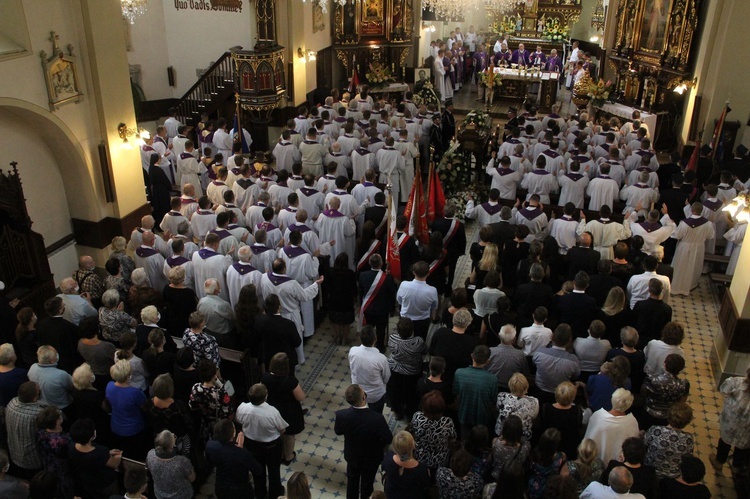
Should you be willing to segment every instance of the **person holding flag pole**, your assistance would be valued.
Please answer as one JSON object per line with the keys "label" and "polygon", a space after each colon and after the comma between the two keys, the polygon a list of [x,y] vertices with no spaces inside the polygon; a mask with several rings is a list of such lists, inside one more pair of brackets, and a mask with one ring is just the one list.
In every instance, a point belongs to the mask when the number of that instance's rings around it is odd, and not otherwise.
{"label": "person holding flag pole", "polygon": [[250,146],[253,142],[249,132],[241,127],[241,107],[239,94],[235,94],[236,107],[232,130],[230,131],[230,135],[234,143],[242,143],[242,154],[245,155],[250,153]]}
{"label": "person holding flag pole", "polygon": [[[376,331],[376,345],[382,354],[385,349],[389,316],[393,312],[397,288],[396,279],[400,278],[400,267],[397,244],[395,242],[395,217],[396,211],[393,200],[390,182],[386,187],[388,194],[388,211],[386,215],[389,227],[388,234],[388,251],[386,256],[388,263],[385,271],[382,270],[383,262],[382,257],[377,253],[372,254],[368,261],[371,270],[361,272],[358,279],[359,293],[362,299],[358,317],[358,329],[367,324],[372,325]],[[393,254],[393,248],[395,248],[395,258]]]}

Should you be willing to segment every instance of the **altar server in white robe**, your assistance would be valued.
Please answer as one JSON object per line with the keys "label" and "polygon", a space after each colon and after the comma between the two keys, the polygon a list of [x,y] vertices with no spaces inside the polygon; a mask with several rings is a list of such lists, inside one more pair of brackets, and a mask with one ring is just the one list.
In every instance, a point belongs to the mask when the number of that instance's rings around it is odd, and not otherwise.
{"label": "altar server in white robe", "polygon": [[644,245],[641,251],[647,254],[652,254],[666,239],[670,237],[676,226],[668,214],[667,204],[662,204],[661,211],[662,217],[659,219],[660,212],[656,209],[649,211],[645,221],[636,223],[637,217],[635,213],[631,214],[629,218],[631,224],[632,236],[638,235],[642,237],[644,241]]}
{"label": "altar server in white robe", "polygon": [[680,222],[672,236],[678,240],[673,260],[674,274],[671,285],[671,294],[676,295],[689,295],[691,290],[697,287],[703,267],[706,241],[715,237],[715,229],[713,223],[702,215],[703,207],[701,203],[696,202],[691,205],[691,215]]}
{"label": "altar server in white robe", "polygon": [[201,180],[201,175],[206,174],[206,167],[199,161],[192,141],[189,140],[185,142],[185,150],[177,156],[176,166],[179,173],[181,185],[189,183],[194,186],[194,193],[191,195],[199,197],[203,195]]}
{"label": "altar server in white robe", "polygon": [[649,172],[639,172],[639,177],[637,182],[630,186],[623,187],[620,193],[620,199],[627,203],[622,213],[632,212],[636,212],[638,216],[643,216],[645,217],[652,204],[657,202],[659,198],[658,191],[648,186]]}
{"label": "altar server in white robe", "polygon": [[558,183],[556,177],[548,172],[545,168],[546,164],[546,158],[540,155],[537,159],[535,169],[530,172],[525,174],[521,182],[521,188],[528,190],[526,200],[530,201],[533,195],[538,195],[542,204],[550,204],[550,193],[558,189]]}
{"label": "altar server in white robe", "polygon": [[581,173],[581,164],[576,160],[572,160],[569,165],[569,170],[567,173],[564,168],[560,170],[558,176],[558,181],[560,188],[560,193],[558,205],[563,206],[570,202],[578,209],[582,209],[584,205],[584,199],[586,190],[589,183],[589,179],[587,175]]}
{"label": "altar server in white robe", "polygon": [[[326,166],[327,170],[326,174],[320,177],[314,185],[315,188],[325,196],[326,195],[336,188],[336,179],[339,177],[335,174],[339,166],[335,163],[331,163]],[[344,177],[349,178],[345,175]]]}
{"label": "altar server in white robe", "polygon": [[498,189],[501,199],[512,200],[516,198],[517,187],[523,178],[524,171],[520,170],[514,171],[511,167],[511,160],[507,155],[498,160],[496,151],[493,151],[492,156],[486,167],[486,173],[491,177],[491,189]]}
{"label": "altar server in white robe", "polygon": [[524,225],[528,227],[530,232],[526,239],[526,243],[535,240],[543,240],[546,236],[549,230],[548,225],[549,225],[547,216],[543,210],[543,206],[540,201],[540,196],[536,194],[530,196],[528,201],[521,204],[520,200],[517,200],[512,211],[513,222],[517,225]]}
{"label": "altar server in white robe", "polygon": [[359,205],[364,204],[366,208],[374,205],[374,200],[377,193],[382,192],[382,190],[375,185],[376,172],[371,168],[366,170],[360,182],[352,188],[351,194]]}
{"label": "altar server in white robe", "polygon": [[226,283],[226,270],[232,265],[232,257],[228,255],[222,255],[219,251],[219,246],[220,240],[217,234],[211,233],[206,236],[204,247],[193,254],[192,260],[196,286],[195,292],[199,299],[205,297],[205,291],[200,283],[205,283],[206,279],[213,278],[221,284],[220,295],[225,301],[229,299]]}
{"label": "altar server in white robe", "polygon": [[331,146],[331,151],[326,156],[324,160],[324,165],[328,171],[326,166],[334,162],[337,166],[335,174],[337,176],[341,175],[348,176],[350,171],[352,171],[352,160],[350,156],[347,156],[341,153],[341,144],[334,142]]}
{"label": "altar server in white robe", "polygon": [[630,212],[627,213],[622,224],[614,221],[610,219],[611,213],[611,208],[607,205],[603,205],[600,210],[600,218],[596,220],[587,221],[582,210],[577,230],[579,236],[587,232],[591,233],[593,240],[593,249],[600,252],[601,260],[612,260],[614,256],[613,248],[619,241],[627,239],[631,236],[632,232],[629,217]]}
{"label": "altar server in white robe", "polygon": [[318,215],[325,209],[325,195],[316,188],[314,178],[312,175],[306,175],[304,180],[305,184],[304,187],[298,189],[297,193],[299,197],[299,207],[305,210],[311,219],[317,219]]}
{"label": "altar server in white robe", "polygon": [[543,156],[546,160],[545,169],[553,175],[557,175],[559,171],[564,168],[564,159],[559,150],[559,142],[557,139],[553,139],[550,143],[548,148],[541,152],[539,156]]}
{"label": "altar server in white robe", "polygon": [[564,215],[560,218],[553,218],[550,222],[550,236],[554,238],[557,242],[559,247],[559,253],[565,256],[570,248],[575,247],[577,239],[577,232],[578,222],[574,220],[572,216],[577,208],[571,201],[564,205]]}
{"label": "altar server in white robe", "polygon": [[366,203],[358,204],[354,196],[347,191],[349,184],[348,178],[341,176],[336,178],[336,189],[328,193],[325,198],[325,205],[327,210],[331,208],[330,202],[336,196],[339,200],[339,204],[336,209],[347,217],[353,218],[363,212],[366,207]]}
{"label": "altar server in white robe", "polygon": [[213,143],[216,153],[221,153],[224,158],[228,158],[232,155],[233,137],[228,133],[226,119],[220,118],[216,121],[213,139]]}
{"label": "altar server in white robe", "polygon": [[226,278],[227,289],[229,296],[229,301],[233,308],[236,306],[239,298],[240,291],[244,285],[253,284],[258,292],[262,273],[249,263],[253,252],[249,246],[244,246],[238,250],[239,261],[233,264],[227,269]]}
{"label": "altar server in white robe", "polygon": [[636,168],[640,167],[644,158],[648,160],[649,166],[652,171],[658,170],[659,164],[654,151],[650,149],[651,147],[651,141],[647,138],[641,139],[641,147],[633,152],[626,160],[625,166],[627,171],[629,172]]}
{"label": "altar server in white robe", "polygon": [[182,276],[184,284],[187,287],[194,290],[194,273],[192,261],[187,256],[184,241],[180,239],[174,239],[170,245],[172,256],[166,258],[163,267],[163,272],[164,276],[168,281],[172,282],[169,278],[170,270],[177,267],[181,267],[183,272]]}
{"label": "altar server in white robe", "polygon": [[380,172],[380,183],[385,184],[390,183],[394,200],[399,200],[400,190],[400,177],[405,171],[405,165],[404,154],[394,147],[395,141],[392,136],[386,139],[386,146],[376,153],[376,157]]}
{"label": "altar server in white robe", "polygon": [[[303,209],[299,209],[296,214],[296,221],[288,226],[284,233],[284,240],[288,241],[292,231],[299,231],[302,235],[302,241],[300,246],[310,253],[315,253],[318,249],[323,254],[328,255],[330,252],[330,248],[324,249],[315,230],[310,226],[314,224],[310,219],[309,221],[307,212]],[[334,243],[332,240],[330,245]]]}
{"label": "altar server in white robe", "polygon": [[276,167],[276,171],[286,170],[291,171],[292,165],[301,160],[301,156],[299,150],[290,139],[291,137],[291,133],[288,129],[283,131],[281,136],[274,148],[272,152],[275,159]]}
{"label": "altar server in white robe", "polygon": [[207,196],[202,196],[199,200],[199,208],[193,215],[191,219],[191,229],[194,237],[198,242],[202,242],[208,233],[212,230],[216,228],[216,214],[211,209],[211,202]]}
{"label": "altar server in white robe", "polygon": [[257,201],[253,205],[249,206],[246,212],[246,224],[253,232],[259,223],[263,222],[263,210],[270,206],[270,196],[267,192],[263,191],[259,194]]}
{"label": "altar server in white robe", "polygon": [[355,179],[361,179],[365,174],[368,169],[374,169],[377,165],[376,154],[371,152],[368,148],[369,142],[367,138],[362,138],[359,146],[351,152],[352,178]]}
{"label": "altar server in white robe", "polygon": [[217,215],[216,219],[217,223],[217,227],[209,233],[217,235],[220,239],[218,251],[223,255],[230,255],[234,260],[235,253],[240,244],[231,232],[227,229],[231,216],[229,212],[222,212]]}
{"label": "altar server in white robe", "polygon": [[[147,215],[141,218],[141,226],[132,231],[128,244],[127,249],[134,251],[142,244],[142,237],[145,232],[153,232],[155,224],[155,219],[151,215]],[[165,241],[160,237],[156,237],[155,248],[162,256],[168,256],[168,247]]]}
{"label": "altar server in white robe", "polygon": [[[510,168],[515,171],[520,171],[524,173],[529,173],[532,169],[532,163],[524,156],[523,151],[523,144],[517,144],[512,154],[509,155],[511,162]],[[499,154],[501,157],[503,156]]]}
{"label": "altar server in white robe", "polygon": [[[500,213],[502,207],[499,203],[499,190],[494,188],[489,190],[489,200],[476,206],[472,197],[469,197],[465,210],[465,217],[468,219],[476,219],[480,229],[488,225],[499,222],[501,218]],[[479,236],[479,231],[477,231],[477,241]]]}
{"label": "altar server in white robe", "polygon": [[254,236],[255,242],[249,246],[252,252],[251,260],[251,264],[261,272],[270,271],[273,261],[276,256],[276,252],[274,248],[269,247],[266,243],[266,231],[263,229],[259,229],[255,231]]}
{"label": "altar server in white robe", "polygon": [[287,196],[287,206],[279,211],[277,215],[277,225],[282,234],[286,231],[287,227],[295,222],[298,209],[299,209],[299,197],[297,193],[293,192]]}
{"label": "altar server in white robe", "polygon": [[589,185],[587,186],[586,193],[590,198],[588,209],[592,211],[599,211],[603,205],[613,206],[619,195],[619,187],[616,181],[609,176],[610,169],[608,164],[604,164],[600,166],[600,174],[590,181]]}
{"label": "altar server in white robe", "polygon": [[360,145],[360,139],[354,135],[354,124],[347,122],[344,125],[343,132],[338,137],[337,141],[340,145],[341,150],[339,151],[346,156],[350,155],[353,150]]}
{"label": "altar server in white robe", "polygon": [[[284,261],[286,266],[288,276],[293,278],[304,288],[309,287],[318,277],[319,261],[317,258],[319,251],[312,255],[305,250],[301,245],[302,241],[302,234],[298,231],[291,231],[288,245],[278,250],[278,257]],[[300,310],[304,329],[304,337],[308,337],[312,336],[315,330],[314,323],[314,316],[313,299],[302,301]]]}
{"label": "altar server in white robe", "polygon": [[318,142],[317,137],[317,132],[314,128],[310,128],[307,133],[305,140],[301,143],[299,148],[303,170],[305,174],[309,173],[318,176],[323,175],[323,161],[328,152],[325,146]]}
{"label": "altar server in white robe", "polygon": [[401,197],[403,195],[402,201],[406,201],[414,181],[416,168],[414,160],[420,157],[418,146],[417,146],[419,139],[408,141],[407,136],[402,130],[399,139],[395,140],[394,147],[404,156],[404,171],[400,177],[400,184],[399,188]]}
{"label": "altar server in white robe", "polygon": [[748,223],[746,222],[737,222],[733,227],[726,231],[723,237],[730,243],[732,243],[732,247],[730,259],[726,273],[728,275],[734,275],[737,266],[745,235]]}
{"label": "altar server in white robe", "polygon": [[226,184],[226,180],[228,173],[227,167],[220,167],[217,172],[217,180],[212,181],[208,186],[206,190],[206,194],[213,205],[218,206],[224,202],[224,198],[223,196],[224,192],[230,190],[229,186]]}
{"label": "altar server in white robe", "polygon": [[287,185],[289,174],[286,170],[278,172],[277,182],[267,189],[271,199],[271,205],[275,208],[282,208],[287,206],[289,194],[293,192]]}
{"label": "altar server in white robe", "polygon": [[162,125],[156,127],[156,134],[153,138],[153,142],[151,146],[159,156],[159,161],[157,164],[165,173],[170,180],[174,183],[175,181],[174,175],[172,169],[171,160],[174,156],[174,155],[168,145],[166,128]]}
{"label": "altar server in white robe", "polygon": [[192,236],[189,235],[190,231],[190,226],[186,221],[178,225],[178,233],[173,235],[167,242],[167,245],[169,249],[169,256],[174,256],[172,244],[178,240],[182,241],[185,249],[183,256],[190,260],[191,260],[194,252],[198,251],[198,246],[193,241]]}
{"label": "altar server in white robe", "polygon": [[321,214],[315,223],[315,227],[318,232],[320,239],[324,241],[335,240],[335,244],[331,249],[331,261],[335,261],[336,257],[342,253],[346,253],[349,257],[349,267],[354,271],[355,239],[356,227],[353,219],[356,213],[350,216],[346,215],[340,211],[341,201],[337,196],[333,196],[328,202],[328,209]]}
{"label": "altar server in white robe", "polygon": [[[722,238],[727,230],[727,219],[725,214],[722,210],[723,202],[717,197],[718,189],[716,184],[710,184],[705,187],[705,195],[702,201],[703,209],[702,215],[714,223],[715,231],[715,237],[706,242],[706,252],[710,254],[715,253],[715,244],[717,239]],[[689,216],[691,208],[687,203],[684,210],[685,216]]]}
{"label": "altar server in white robe", "polygon": [[168,283],[164,275],[163,270],[165,260],[163,256],[154,248],[156,236],[153,232],[143,232],[142,243],[135,251],[135,263],[137,268],[142,268],[145,270],[152,288],[161,292]]}
{"label": "altar server in white robe", "polygon": [[275,214],[274,209],[270,207],[266,207],[263,211],[262,214],[264,221],[255,226],[256,231],[260,229],[265,230],[266,234],[266,244],[274,250],[281,241],[282,237],[281,230],[275,225]]}
{"label": "altar server in white robe", "polygon": [[[304,288],[295,280],[286,274],[286,265],[284,260],[278,258],[273,261],[272,271],[266,273],[261,277],[260,286],[261,295],[263,300],[274,293],[278,296],[281,303],[281,316],[294,322],[300,337],[311,336],[315,331],[305,332],[300,310],[303,302],[310,301],[317,295],[319,286],[323,281],[322,275],[309,286]],[[306,362],[302,343],[297,349],[298,360],[300,365]]]}
{"label": "altar server in white robe", "polygon": [[568,167],[572,161],[578,161],[580,165],[580,173],[583,173],[587,175],[589,179],[598,173],[596,162],[590,157],[589,150],[587,143],[582,142],[576,151],[568,155]]}
{"label": "altar server in white robe", "polygon": [[199,209],[199,205],[196,197],[195,196],[196,189],[194,185],[190,183],[185,183],[182,187],[181,206],[179,211],[189,220],[191,220],[194,213]]}
{"label": "altar server in white robe", "polygon": [[[610,165],[610,176],[617,181],[619,186],[622,187],[629,178],[622,161],[618,157],[618,149],[614,147],[610,149],[610,156],[606,159],[597,161],[595,168],[592,171],[592,176],[598,174],[600,165],[605,164],[605,163]],[[635,180],[627,182],[629,186],[638,179],[633,179]]]}
{"label": "altar server in white robe", "polygon": [[446,77],[445,79],[446,71],[443,62],[444,50],[439,50],[437,56],[434,61],[433,66],[433,72],[435,75],[435,89],[440,95],[441,102],[444,102],[447,97],[446,92]]}
{"label": "altar server in white robe", "polygon": [[171,210],[165,214],[160,224],[160,228],[164,233],[168,233],[169,235],[177,233],[177,228],[182,221],[187,222],[188,220],[179,210],[181,206],[181,199],[178,197],[172,197],[170,200],[170,204]]}

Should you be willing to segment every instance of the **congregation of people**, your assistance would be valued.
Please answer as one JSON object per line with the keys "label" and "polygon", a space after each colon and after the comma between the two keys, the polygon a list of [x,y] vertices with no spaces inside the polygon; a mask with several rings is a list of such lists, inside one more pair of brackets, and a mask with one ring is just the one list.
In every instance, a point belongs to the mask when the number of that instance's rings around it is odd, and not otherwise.
{"label": "congregation of people", "polygon": [[[351,384],[343,394],[348,408],[330,408],[332,430],[344,440],[347,498],[510,498],[711,497],[703,482],[706,466],[695,454],[689,384],[682,374],[689,360],[680,345],[687,334],[701,334],[673,320],[670,296],[690,294],[704,270],[704,258],[722,238],[735,266],[747,224],[726,217],[721,208],[747,187],[725,170],[717,178],[680,167],[679,161],[659,164],[647,130],[636,114],[630,122],[551,114],[540,118],[532,105],[520,114],[515,109],[485,169],[489,200],[469,200],[461,214],[451,202],[430,227],[427,243],[419,242],[403,214],[395,218],[401,280],[394,280],[386,254],[390,186],[393,210],[406,203],[416,176],[423,174],[432,148],[439,157],[456,133],[450,100],[441,115],[434,106],[416,106],[409,91],[400,100],[373,97],[365,85],[356,95],[332,93],[321,107],[300,108],[269,153],[251,159],[224,119],[202,122],[193,141],[188,127],[171,117],[142,148],[144,177],[153,209],[127,239],[114,237],[106,262],[82,255],[77,269],[59,283],[60,294],[45,301],[43,318],[27,307],[17,310],[17,326],[0,344],[0,399],[4,420],[0,460],[0,497],[139,498],[149,486],[157,498],[191,498],[213,472],[216,497],[310,498],[308,477],[297,471],[282,485],[282,467],[297,461],[296,436],[305,432],[305,394],[295,373],[307,360],[304,347],[326,317],[334,329],[333,342],[347,346]],[[747,376],[725,380],[721,433],[711,465],[720,470],[733,450],[732,467],[745,470],[750,462],[750,432],[743,419],[750,411],[750,370]],[[229,375],[228,351],[260,366],[253,382]],[[394,435],[383,414],[386,406],[407,427]],[[456,278],[461,257],[471,261],[469,278]],[[464,219],[477,221],[477,238],[468,241]],[[385,492],[373,491],[380,469]],[[476,58],[477,38],[464,38]]]}

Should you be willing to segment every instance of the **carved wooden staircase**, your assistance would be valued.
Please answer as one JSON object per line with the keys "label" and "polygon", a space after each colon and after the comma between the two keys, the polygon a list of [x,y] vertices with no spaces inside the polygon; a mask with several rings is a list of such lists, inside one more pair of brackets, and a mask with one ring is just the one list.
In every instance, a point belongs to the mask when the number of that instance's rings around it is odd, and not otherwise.
{"label": "carved wooden staircase", "polygon": [[177,110],[177,117],[181,122],[192,125],[196,124],[200,121],[201,113],[214,114],[234,93],[234,66],[231,56],[231,52],[227,51],[215,62],[211,65],[191,88],[185,93],[176,106]]}

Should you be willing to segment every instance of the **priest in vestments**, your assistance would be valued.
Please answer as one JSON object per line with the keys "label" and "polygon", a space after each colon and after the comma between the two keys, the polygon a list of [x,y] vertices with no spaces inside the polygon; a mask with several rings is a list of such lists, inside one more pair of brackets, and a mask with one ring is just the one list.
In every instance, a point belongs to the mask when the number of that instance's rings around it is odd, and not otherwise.
{"label": "priest in vestments", "polygon": [[331,261],[335,261],[336,257],[342,253],[346,253],[349,257],[349,266],[353,271],[355,267],[354,257],[355,253],[355,239],[356,227],[353,217],[348,217],[339,211],[341,201],[336,195],[329,200],[328,204],[329,208],[322,212],[315,223],[315,227],[318,232],[320,239],[324,241],[335,241],[334,245],[331,249]]}
{"label": "priest in vestments", "polygon": [[[319,277],[319,261],[316,257],[320,254],[320,250],[316,250],[314,256],[308,252],[301,246],[302,242],[302,232],[295,230],[289,234],[289,244],[278,251],[278,255],[280,259],[284,260],[287,271],[287,275],[293,278],[304,288],[308,287]],[[313,299],[302,301],[300,310],[304,328],[304,337],[311,337],[315,331]]]}
{"label": "priest in vestments", "polygon": [[195,291],[199,299],[206,296],[204,285],[205,281],[210,278],[216,279],[220,285],[220,295],[222,299],[229,301],[229,296],[225,277],[227,269],[232,265],[232,257],[228,255],[222,255],[219,251],[220,237],[214,233],[209,233],[205,239],[204,247],[192,255],[193,267],[195,278]]}
{"label": "priest in vestments", "polygon": [[161,292],[168,283],[163,271],[165,259],[154,247],[155,243],[155,237],[154,233],[150,231],[145,231],[142,237],[142,243],[135,251],[135,262],[137,268],[142,268],[146,271],[151,287]]}
{"label": "priest in vestments", "polygon": [[[301,338],[303,337],[304,328],[300,311],[301,305],[306,301],[312,300],[318,293],[319,285],[323,280],[322,276],[305,289],[294,279],[286,275],[286,265],[283,259],[278,258],[273,261],[272,271],[263,274],[260,281],[260,290],[263,301],[273,294],[277,295],[281,303],[281,316],[293,321]],[[299,364],[303,364],[305,360],[303,346],[301,345],[296,348]]]}
{"label": "priest in vestments", "polygon": [[238,251],[239,261],[233,264],[227,269],[226,276],[227,291],[230,298],[230,304],[234,307],[237,305],[241,290],[245,285],[252,284],[258,289],[259,284],[262,274],[249,262],[253,252],[249,246],[243,246]]}
{"label": "priest in vestments", "polygon": [[444,102],[446,98],[446,72],[445,68],[443,64],[443,50],[438,50],[438,57],[436,57],[433,64],[433,68],[435,84],[435,89],[439,94],[441,102]]}
{"label": "priest in vestments", "polygon": [[715,234],[714,224],[702,215],[703,207],[702,203],[693,203],[691,210],[692,214],[680,222],[672,235],[678,242],[673,261],[674,271],[674,278],[671,284],[671,295],[689,295],[691,290],[697,287],[703,267],[706,241],[714,238]]}
{"label": "priest in vestments", "polygon": [[530,61],[529,62],[530,53],[526,51],[523,43],[518,45],[518,49],[514,51],[511,56],[510,62],[514,64],[518,64],[520,66],[528,66]]}

